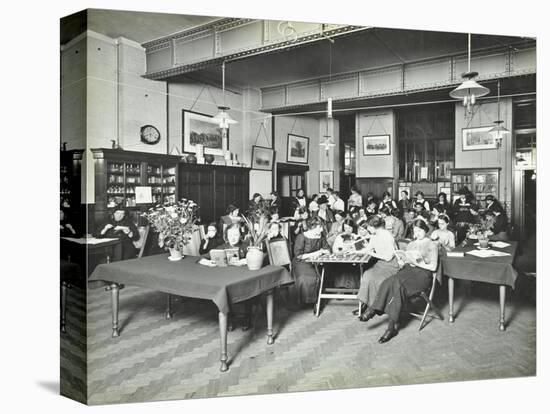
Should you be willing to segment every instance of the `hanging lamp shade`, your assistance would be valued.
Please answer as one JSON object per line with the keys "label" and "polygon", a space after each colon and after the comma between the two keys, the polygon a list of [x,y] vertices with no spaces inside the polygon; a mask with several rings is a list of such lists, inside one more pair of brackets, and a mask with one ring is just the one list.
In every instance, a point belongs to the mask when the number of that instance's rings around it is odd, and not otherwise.
{"label": "hanging lamp shade", "polygon": [[228,128],[230,124],[234,124],[239,123],[231,117],[228,112],[230,108],[226,106],[219,106],[218,108],[219,112],[212,118],[213,122],[217,123],[218,124],[220,128]]}
{"label": "hanging lamp shade", "polygon": [[490,90],[487,88],[477,83],[473,78],[477,76],[477,72],[470,72],[463,75],[464,81],[456,88],[450,92],[450,96],[455,99],[462,100],[469,97],[474,96],[474,102],[475,104],[475,99],[489,94]]}
{"label": "hanging lamp shade", "polygon": [[498,121],[494,121],[495,125],[492,129],[488,131],[489,134],[496,138],[498,138],[511,133],[510,132],[510,131],[502,125],[505,122],[501,120],[496,120]]}

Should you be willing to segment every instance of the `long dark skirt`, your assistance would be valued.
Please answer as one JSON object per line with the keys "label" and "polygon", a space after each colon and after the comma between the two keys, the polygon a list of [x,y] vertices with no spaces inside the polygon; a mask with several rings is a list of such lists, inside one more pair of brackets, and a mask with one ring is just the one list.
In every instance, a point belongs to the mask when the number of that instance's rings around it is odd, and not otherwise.
{"label": "long dark skirt", "polygon": [[384,280],[379,287],[377,295],[371,307],[379,313],[386,313],[392,321],[397,322],[404,303],[412,296],[426,289],[430,286],[432,275],[430,271],[422,268],[405,265],[398,273]]}
{"label": "long dark skirt", "polygon": [[320,277],[311,263],[295,260],[293,263],[292,273],[294,281],[293,285],[289,286],[289,299],[297,305],[312,304],[317,302],[320,283]]}

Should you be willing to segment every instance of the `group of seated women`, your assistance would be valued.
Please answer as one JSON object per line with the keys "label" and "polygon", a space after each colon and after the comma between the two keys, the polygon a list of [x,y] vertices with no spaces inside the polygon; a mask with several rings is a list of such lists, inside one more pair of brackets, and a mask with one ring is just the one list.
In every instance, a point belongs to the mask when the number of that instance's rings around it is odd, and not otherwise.
{"label": "group of seated women", "polygon": [[[388,326],[378,342],[387,342],[397,334],[399,315],[406,300],[429,286],[437,266],[439,249],[451,250],[464,239],[468,226],[483,214],[493,223],[491,228],[495,238],[504,238],[506,233],[506,213],[500,204],[491,196],[486,197],[487,207],[483,210],[477,209],[467,189],[461,191],[460,196],[451,207],[444,193],[439,194],[437,202],[431,205],[419,191],[414,201],[409,200],[407,192],[403,190],[399,202],[394,201],[388,191],[384,193],[380,201],[368,194],[365,202],[355,186],[347,204],[348,210],[343,210],[344,203],[336,192],[330,191],[328,195],[314,195],[309,201],[302,190],[297,192],[294,215],[284,220],[279,218],[280,198],[273,192],[269,206],[269,230],[264,246],[275,240],[286,240],[293,257],[291,266],[294,283],[288,287],[287,303],[292,308],[310,306],[317,302],[320,288],[320,277],[310,260],[326,253],[345,254],[356,252],[368,254],[371,259],[359,282],[350,267],[343,264],[327,264],[327,272],[334,287],[358,289],[358,296],[361,306],[358,315],[360,321],[367,321],[379,314],[388,314]],[[236,249],[236,253],[230,264],[243,265],[250,239],[238,205],[230,205],[218,223],[212,222],[207,225],[198,252],[207,257],[212,249]],[[122,209],[114,211],[108,222],[101,225],[97,237],[117,237],[121,239],[123,259],[135,257],[136,251],[133,242],[140,237],[135,225]],[[248,211],[255,209],[263,202],[261,195],[255,194],[249,204]],[[71,226],[66,223],[66,218],[62,213],[60,227],[63,232],[72,234]],[[409,240],[406,253],[398,249],[397,241]],[[290,230],[283,233],[283,222],[290,223]]]}

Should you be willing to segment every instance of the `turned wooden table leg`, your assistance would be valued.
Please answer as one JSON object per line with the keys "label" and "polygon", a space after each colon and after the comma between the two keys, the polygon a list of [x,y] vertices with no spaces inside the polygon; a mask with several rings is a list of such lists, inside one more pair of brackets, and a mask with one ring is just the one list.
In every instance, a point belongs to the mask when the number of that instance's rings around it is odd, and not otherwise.
{"label": "turned wooden table leg", "polygon": [[505,313],[506,291],[506,286],[504,285],[500,285],[499,288],[500,310],[499,330],[501,331],[505,331],[506,330],[505,321]]}
{"label": "turned wooden table leg", "polygon": [[449,303],[449,322],[452,323],[454,322],[454,279],[449,277],[448,281],[448,285]]}
{"label": "turned wooden table leg", "polygon": [[171,295],[169,294],[167,294],[167,301],[166,306],[167,304],[166,311],[166,316],[165,314],[166,319],[171,319],[172,317],[171,300]]}
{"label": "turned wooden table leg", "polygon": [[219,311],[219,325],[221,344],[221,353],[220,362],[221,360],[220,372],[224,372],[228,370],[227,359],[228,361],[227,350],[227,314]]}
{"label": "turned wooden table leg", "polygon": [[61,331],[62,333],[66,333],[66,304],[67,290],[68,286],[67,282],[63,281],[61,285],[61,319],[60,323],[61,327]]}
{"label": "turned wooden table leg", "polygon": [[118,316],[119,310],[119,288],[118,284],[114,283],[109,286],[111,293],[112,315],[112,337],[119,337],[119,314]]}
{"label": "turned wooden table leg", "polygon": [[274,342],[273,335],[273,303],[274,305],[273,296],[273,290],[267,291],[266,302],[266,306],[267,328],[267,344],[271,346]]}

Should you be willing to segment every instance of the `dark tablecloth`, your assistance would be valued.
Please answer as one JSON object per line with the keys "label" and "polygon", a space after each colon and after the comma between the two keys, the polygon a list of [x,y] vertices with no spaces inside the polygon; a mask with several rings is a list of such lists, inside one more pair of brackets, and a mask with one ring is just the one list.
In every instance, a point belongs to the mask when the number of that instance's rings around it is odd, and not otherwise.
{"label": "dark tablecloth", "polygon": [[162,292],[188,297],[212,300],[222,313],[230,312],[230,305],[249,299],[273,288],[293,282],[293,280],[285,268],[277,266],[268,266],[256,271],[251,271],[246,267],[209,267],[198,264],[200,257],[188,256],[179,261],[169,261],[167,253],[142,258],[98,265],[88,280],[99,280],[143,287]]}
{"label": "dark tablecloth", "polygon": [[64,260],[60,260],[60,277],[61,281],[71,282],[74,283],[80,279],[80,267],[74,263],[69,262]]}
{"label": "dark tablecloth", "polygon": [[449,257],[444,254],[440,257],[441,263],[441,269],[442,273],[454,279],[461,279],[491,283],[501,285],[508,285],[514,289],[517,273],[513,266],[513,262],[517,248],[517,242],[510,242],[510,246],[502,249],[491,247],[494,250],[509,253],[509,256],[498,257],[480,258],[466,253],[477,248],[474,245],[470,244],[465,247],[457,247],[452,251],[461,251],[465,253],[464,257]]}

